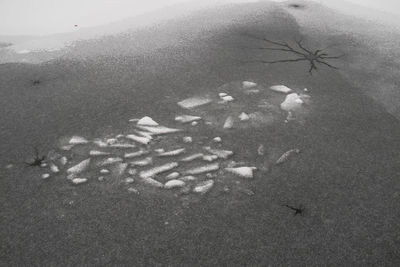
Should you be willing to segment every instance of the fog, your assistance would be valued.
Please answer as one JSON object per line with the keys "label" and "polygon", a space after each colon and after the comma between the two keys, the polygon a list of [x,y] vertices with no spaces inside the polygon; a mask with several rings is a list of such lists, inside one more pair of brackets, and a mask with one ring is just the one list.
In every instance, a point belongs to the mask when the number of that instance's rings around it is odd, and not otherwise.
{"label": "fog", "polygon": [[[142,14],[153,10],[180,3],[194,1],[192,0],[149,0],[145,1],[137,0],[71,0],[67,1],[63,0],[0,0],[0,35],[45,35],[55,33],[69,32],[78,30],[82,28],[101,25]],[[378,10],[398,14],[400,13],[400,3],[396,0],[348,0],[348,1]],[[332,7],[338,7],[341,1],[333,0],[314,0]],[[209,4],[229,2],[255,2],[252,0],[208,0]]]}

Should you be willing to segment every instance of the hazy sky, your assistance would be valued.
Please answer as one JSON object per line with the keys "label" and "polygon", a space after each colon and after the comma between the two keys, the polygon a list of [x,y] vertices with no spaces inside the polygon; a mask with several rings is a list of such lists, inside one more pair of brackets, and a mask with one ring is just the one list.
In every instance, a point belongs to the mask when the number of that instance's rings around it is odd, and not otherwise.
{"label": "hazy sky", "polygon": [[[79,28],[104,24],[150,11],[157,8],[181,2],[194,1],[192,0],[67,0],[0,0],[0,35],[27,35],[46,34],[72,31]],[[400,0],[347,0],[358,3],[386,11],[400,14]],[[336,0],[315,0],[319,2],[327,2]],[[232,0],[232,2],[245,1],[255,1],[253,0]]]}

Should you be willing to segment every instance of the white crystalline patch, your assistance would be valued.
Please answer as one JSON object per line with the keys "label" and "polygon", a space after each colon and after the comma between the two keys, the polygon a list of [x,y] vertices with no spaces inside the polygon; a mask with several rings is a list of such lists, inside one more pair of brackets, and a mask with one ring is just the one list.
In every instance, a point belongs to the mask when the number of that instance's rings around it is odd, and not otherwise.
{"label": "white crystalline patch", "polygon": [[141,150],[139,151],[130,153],[126,153],[124,154],[124,158],[131,158],[138,157],[140,156],[149,154],[149,151]]}
{"label": "white crystalline patch", "polygon": [[87,159],[68,169],[67,172],[69,174],[76,174],[80,173],[84,171],[89,167],[90,163],[90,159]]}
{"label": "white crystalline patch", "polygon": [[139,143],[142,144],[146,145],[150,143],[151,140],[148,138],[139,136],[132,134],[130,134],[125,137],[127,138],[134,141]]}
{"label": "white crystalline patch", "polygon": [[72,181],[73,184],[78,185],[84,183],[85,183],[89,180],[86,178],[73,178]]}
{"label": "white crystalline patch", "polygon": [[217,171],[219,168],[219,164],[217,163],[213,164],[209,164],[202,166],[193,168],[186,171],[185,170],[185,174],[190,175],[195,175],[204,173],[208,172]]}
{"label": "white crystalline patch", "polygon": [[270,87],[270,89],[273,91],[287,94],[288,93],[292,92],[293,90],[290,88],[284,85],[275,85]]}
{"label": "white crystalline patch", "polygon": [[246,121],[250,119],[250,117],[245,113],[243,112],[238,116],[241,121]]}
{"label": "white crystalline patch", "polygon": [[257,83],[252,82],[248,81],[243,81],[242,83],[242,87],[245,89],[249,89],[257,86]]}
{"label": "white crystalline patch", "polygon": [[159,135],[173,133],[181,132],[183,130],[179,129],[170,128],[163,126],[136,126],[139,128],[148,132],[153,135]]}
{"label": "white crystalline patch", "polygon": [[183,123],[189,123],[194,121],[201,120],[202,118],[198,116],[186,115],[175,116],[175,121],[177,121]]}
{"label": "white crystalline patch", "polygon": [[229,116],[225,121],[224,125],[223,126],[224,129],[229,129],[233,128],[234,120],[232,116]]}
{"label": "white crystalline patch", "polygon": [[178,180],[175,179],[171,180],[165,183],[164,188],[168,189],[177,188],[185,186],[185,182],[181,180]]}
{"label": "white crystalline patch", "polygon": [[87,144],[88,142],[88,140],[83,137],[78,136],[74,136],[69,140],[69,144],[74,145],[83,144]]}
{"label": "white crystalline patch", "polygon": [[281,109],[287,111],[293,111],[297,110],[302,107],[303,102],[304,103],[300,98],[300,97],[297,93],[294,93],[287,95],[284,101],[280,105]]}
{"label": "white crystalline patch", "polygon": [[165,177],[166,180],[170,180],[178,178],[180,175],[178,172],[173,172],[171,173]]}
{"label": "white crystalline patch", "polygon": [[129,163],[133,166],[139,166],[141,167],[150,165],[154,162],[153,161],[151,157],[146,157],[145,159],[141,160],[139,160],[131,162]]}
{"label": "white crystalline patch", "polygon": [[185,148],[182,148],[178,149],[170,151],[165,152],[158,154],[159,157],[174,156],[180,155],[181,154],[185,152],[186,150]]}
{"label": "white crystalline patch", "polygon": [[177,103],[180,107],[187,109],[190,109],[207,104],[212,102],[212,100],[208,98],[204,97],[190,97],[192,98],[188,98]]}
{"label": "white crystalline patch", "polygon": [[219,158],[226,159],[231,156],[233,155],[233,151],[223,150],[217,149],[213,149],[209,147],[204,147],[204,150],[219,157]]}
{"label": "white crystalline patch", "polygon": [[171,162],[151,169],[143,171],[141,171],[139,175],[140,175],[141,178],[147,178],[152,177],[160,173],[168,171],[177,167],[179,163],[175,162]]}
{"label": "white crystalline patch", "polygon": [[232,96],[229,95],[221,97],[222,100],[226,102],[230,102],[235,100],[234,99]]}
{"label": "white crystalline patch", "polygon": [[214,180],[207,180],[198,184],[194,187],[193,192],[203,194],[207,193],[213,186],[214,184]]}
{"label": "white crystalline patch", "polygon": [[150,126],[156,126],[160,125],[151,118],[151,117],[146,116],[142,118],[137,122],[137,125]]}
{"label": "white crystalline patch", "polygon": [[89,153],[90,156],[101,156],[110,155],[110,153],[96,150],[91,150]]}
{"label": "white crystalline patch", "polygon": [[201,153],[195,153],[197,154],[193,154],[181,159],[180,161],[185,162],[189,162],[203,157],[203,154]]}
{"label": "white crystalline patch", "polygon": [[225,170],[229,172],[244,178],[253,178],[253,171],[257,168],[253,167],[238,167],[236,168],[225,168]]}

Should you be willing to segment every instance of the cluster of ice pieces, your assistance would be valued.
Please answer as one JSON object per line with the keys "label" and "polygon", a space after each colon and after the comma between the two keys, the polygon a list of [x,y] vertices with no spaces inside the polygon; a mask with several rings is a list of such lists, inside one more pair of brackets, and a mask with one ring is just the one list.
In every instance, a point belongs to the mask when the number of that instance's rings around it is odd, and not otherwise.
{"label": "cluster of ice pieces", "polygon": [[[71,183],[76,185],[86,183],[94,180],[103,181],[111,180],[120,181],[129,185],[129,192],[140,193],[140,188],[132,186],[135,184],[143,185],[170,190],[177,190],[187,194],[191,192],[201,194],[205,194],[213,188],[217,180],[217,176],[231,175],[247,179],[253,178],[256,167],[239,165],[226,162],[234,153],[233,151],[222,149],[222,137],[209,138],[211,145],[199,147],[197,140],[191,136],[184,135],[179,139],[167,138],[184,132],[183,129],[166,127],[161,125],[149,116],[138,119],[133,119],[129,121],[135,123],[134,128],[129,133],[117,135],[111,138],[98,138],[90,140],[80,136],[73,136],[59,147],[60,151],[48,156],[47,161],[42,167],[47,168],[48,172],[42,174],[42,179],[47,179],[54,175],[60,175],[64,174]],[[308,103],[309,96],[296,93],[291,89],[283,85],[270,86],[272,91],[286,95],[284,101],[280,104],[280,108],[288,113],[287,120],[292,119],[294,112],[301,108],[303,104]],[[180,107],[191,112],[198,107],[213,103],[213,98],[196,96],[177,102]],[[229,115],[223,124],[223,129],[230,129],[234,127],[235,119],[244,122],[256,119],[257,112],[249,114],[242,112],[236,117]],[[175,121],[183,126],[187,124],[196,125],[204,118],[194,115],[183,114],[175,117]],[[256,82],[244,81],[242,87],[246,94],[256,94],[261,92]],[[276,162],[277,165],[285,162],[295,154],[299,153],[300,149],[291,149],[283,154]],[[226,93],[218,93],[220,100],[217,104],[228,104],[236,100]],[[157,147],[160,139],[173,140],[172,148],[167,150]],[[258,156],[264,156],[265,152],[264,146],[260,145],[257,151]],[[76,160],[75,149],[81,150],[79,154],[80,160]],[[194,145],[198,151],[193,151]]]}

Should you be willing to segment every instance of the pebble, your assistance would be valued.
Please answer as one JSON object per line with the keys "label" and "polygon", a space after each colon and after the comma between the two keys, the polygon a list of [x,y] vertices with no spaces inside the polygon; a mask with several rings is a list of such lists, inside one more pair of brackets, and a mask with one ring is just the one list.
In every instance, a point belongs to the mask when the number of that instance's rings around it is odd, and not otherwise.
{"label": "pebble", "polygon": [[188,136],[184,136],[186,137],[183,137],[183,142],[186,143],[192,143],[193,141],[192,137]]}
{"label": "pebble", "polygon": [[194,121],[190,124],[193,126],[199,125],[198,124],[198,122],[196,121]]}
{"label": "pebble", "polygon": [[125,183],[129,184],[134,182],[134,179],[130,177],[129,177],[125,179]]}
{"label": "pebble", "polygon": [[217,143],[218,143],[222,142],[222,138],[220,137],[217,137],[213,138],[213,141]]}
{"label": "pebble", "polygon": [[42,174],[41,178],[42,176],[42,179],[46,179],[50,177],[50,174],[46,173]]}

